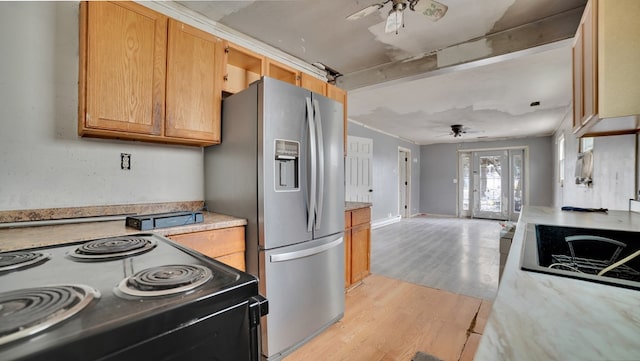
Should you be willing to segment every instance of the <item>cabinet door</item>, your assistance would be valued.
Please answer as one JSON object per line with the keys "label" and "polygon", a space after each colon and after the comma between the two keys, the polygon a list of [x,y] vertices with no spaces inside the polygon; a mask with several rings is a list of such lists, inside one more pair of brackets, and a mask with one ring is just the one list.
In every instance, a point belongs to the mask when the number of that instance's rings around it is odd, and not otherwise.
{"label": "cabinet door", "polygon": [[598,113],[597,85],[597,53],[596,14],[596,8],[592,0],[586,5],[583,17],[583,22],[581,26],[582,30],[582,45],[583,61],[582,65],[583,79],[583,86],[582,105],[583,111],[581,121],[582,124],[586,124],[590,120]]}
{"label": "cabinet door", "polygon": [[89,2],[82,5],[81,13],[86,16],[81,22],[81,66],[80,85],[86,83],[86,88],[80,90],[80,112],[79,131],[81,135],[86,133],[115,132],[160,135],[164,116],[166,40],[167,17],[132,2]]}
{"label": "cabinet door", "polygon": [[575,36],[574,45],[572,49],[573,63],[573,124],[574,128],[581,126],[584,112],[583,105],[583,72],[582,68],[583,56],[583,45],[582,26],[580,25]]}
{"label": "cabinet door", "polygon": [[210,34],[170,18],[169,23],[167,61],[167,88],[166,119],[165,132],[166,136],[193,140],[203,145],[215,144],[220,142],[220,120],[222,72],[222,61],[223,49],[221,40]]}
{"label": "cabinet door", "polygon": [[351,230],[347,229],[344,234],[345,256],[345,288],[348,288],[352,284],[351,279],[352,279],[351,260],[352,257],[351,252],[352,248],[351,235]]}
{"label": "cabinet door", "polygon": [[[601,0],[597,2],[598,56],[598,114],[603,118],[629,116],[640,114],[640,0],[627,0],[605,1]],[[637,121],[632,123],[625,129],[632,131],[628,133],[636,133],[638,126]],[[611,121],[610,122],[618,123],[615,119]]]}
{"label": "cabinet door", "polygon": [[370,224],[365,224],[351,228],[351,282],[354,283],[362,279],[368,275],[370,271]]}
{"label": "cabinet door", "polygon": [[327,83],[320,79],[312,76],[305,73],[301,73],[301,81],[300,86],[311,91],[322,95],[326,95],[327,89]]}
{"label": "cabinet door", "polygon": [[173,235],[168,237],[185,246],[224,263],[243,271],[245,270],[245,236],[244,227],[233,227],[227,228]]}

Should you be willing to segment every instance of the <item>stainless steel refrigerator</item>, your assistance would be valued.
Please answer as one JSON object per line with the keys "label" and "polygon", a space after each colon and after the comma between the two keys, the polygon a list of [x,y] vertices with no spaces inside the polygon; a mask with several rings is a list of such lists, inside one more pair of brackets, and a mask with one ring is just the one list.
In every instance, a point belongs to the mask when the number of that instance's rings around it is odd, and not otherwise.
{"label": "stainless steel refrigerator", "polygon": [[269,310],[262,336],[263,356],[271,360],[280,359],[342,317],[344,312],[344,178],[343,155],[343,109],[342,104],[315,93],[265,76],[245,90],[224,99],[222,107],[222,143],[205,149],[205,201],[210,211],[246,218],[246,262],[248,271],[259,277],[262,294],[269,300]]}

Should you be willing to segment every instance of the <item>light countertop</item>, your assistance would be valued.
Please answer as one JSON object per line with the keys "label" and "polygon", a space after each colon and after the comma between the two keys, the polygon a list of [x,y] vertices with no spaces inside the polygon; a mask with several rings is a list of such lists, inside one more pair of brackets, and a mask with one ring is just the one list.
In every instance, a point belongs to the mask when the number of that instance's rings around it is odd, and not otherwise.
{"label": "light countertop", "polygon": [[30,227],[24,227],[0,229],[0,251],[5,251],[28,248],[67,243],[78,241],[140,233],[154,233],[164,236],[240,226],[247,225],[247,220],[230,216],[208,212],[203,212],[204,222],[189,225],[143,231],[125,226],[125,220],[65,224]]}
{"label": "light countertop", "polygon": [[640,291],[557,276],[520,270],[521,253],[527,224],[531,223],[564,226],[612,229],[640,232],[640,214],[621,211],[609,211],[608,214],[568,212],[546,207],[526,207],[521,214],[497,295],[474,360],[479,361],[522,360],[640,360]]}
{"label": "light countertop", "polygon": [[367,202],[352,202],[349,201],[345,202],[345,211],[349,211],[362,208],[368,208],[372,206],[372,204]]}

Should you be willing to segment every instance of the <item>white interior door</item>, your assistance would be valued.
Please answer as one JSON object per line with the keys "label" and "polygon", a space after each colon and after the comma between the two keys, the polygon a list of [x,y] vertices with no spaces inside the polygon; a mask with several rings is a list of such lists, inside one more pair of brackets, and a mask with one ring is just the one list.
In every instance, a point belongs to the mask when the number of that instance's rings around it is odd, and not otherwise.
{"label": "white interior door", "polygon": [[398,195],[399,205],[399,213],[403,219],[411,216],[410,211],[410,164],[411,154],[409,149],[399,149],[398,168],[398,182],[399,190]]}
{"label": "white interior door", "polygon": [[346,184],[345,197],[347,201],[360,202],[371,202],[373,189],[372,184],[373,139],[352,136],[348,136],[347,145],[347,157],[345,167],[345,180]]}

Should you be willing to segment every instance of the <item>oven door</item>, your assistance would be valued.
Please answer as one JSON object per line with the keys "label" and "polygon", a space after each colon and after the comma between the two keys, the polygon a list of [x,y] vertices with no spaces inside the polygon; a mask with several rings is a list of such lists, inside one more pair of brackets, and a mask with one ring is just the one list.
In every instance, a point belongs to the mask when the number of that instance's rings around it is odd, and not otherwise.
{"label": "oven door", "polygon": [[220,360],[256,361],[260,360],[261,337],[260,320],[261,315],[266,314],[267,304],[266,299],[260,296],[250,298],[246,301],[215,313],[186,323],[171,331],[161,334],[154,338],[125,349],[100,360],[151,360],[174,361]]}

